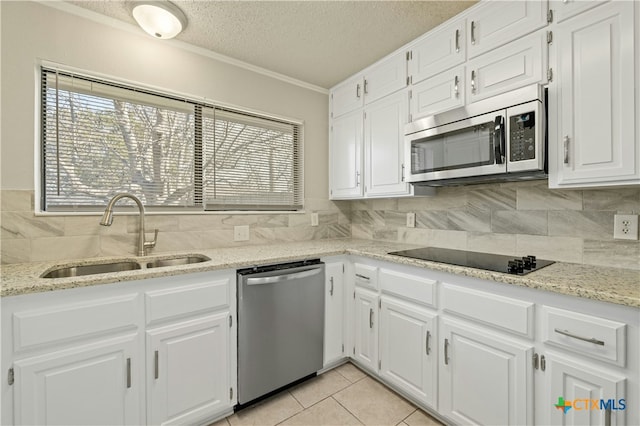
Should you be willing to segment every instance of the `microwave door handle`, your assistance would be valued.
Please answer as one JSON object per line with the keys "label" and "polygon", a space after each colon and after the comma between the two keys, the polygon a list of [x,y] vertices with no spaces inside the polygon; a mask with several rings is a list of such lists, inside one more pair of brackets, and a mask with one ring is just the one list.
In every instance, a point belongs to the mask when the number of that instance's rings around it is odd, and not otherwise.
{"label": "microwave door handle", "polygon": [[504,122],[503,117],[500,115],[495,118],[494,138],[494,142],[495,164],[504,164],[505,147],[505,141]]}

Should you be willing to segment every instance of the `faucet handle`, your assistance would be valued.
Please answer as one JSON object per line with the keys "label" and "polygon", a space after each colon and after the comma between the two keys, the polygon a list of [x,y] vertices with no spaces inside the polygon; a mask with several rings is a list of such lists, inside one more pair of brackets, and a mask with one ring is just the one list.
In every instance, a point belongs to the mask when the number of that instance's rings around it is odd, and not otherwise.
{"label": "faucet handle", "polygon": [[154,238],[152,241],[145,241],[144,243],[144,247],[147,248],[151,248],[155,247],[156,244],[159,231],[159,229],[155,229]]}

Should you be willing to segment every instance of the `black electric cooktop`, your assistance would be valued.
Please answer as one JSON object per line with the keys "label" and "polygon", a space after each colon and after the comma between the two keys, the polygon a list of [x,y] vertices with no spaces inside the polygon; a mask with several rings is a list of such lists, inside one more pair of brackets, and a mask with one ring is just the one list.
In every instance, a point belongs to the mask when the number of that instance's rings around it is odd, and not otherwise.
{"label": "black electric cooktop", "polygon": [[449,249],[430,247],[422,248],[391,252],[389,254],[418,259],[481,269],[486,270],[520,275],[524,275],[555,263],[552,261],[538,259],[534,256],[529,256],[519,257]]}

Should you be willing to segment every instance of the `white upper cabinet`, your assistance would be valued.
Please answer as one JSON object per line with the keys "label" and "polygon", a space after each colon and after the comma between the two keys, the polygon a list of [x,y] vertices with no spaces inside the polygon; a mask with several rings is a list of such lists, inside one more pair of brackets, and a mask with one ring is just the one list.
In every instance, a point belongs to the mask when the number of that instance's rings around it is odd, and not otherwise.
{"label": "white upper cabinet", "polygon": [[523,0],[521,1],[489,1],[481,3],[467,15],[467,39],[468,57],[471,58],[490,51],[509,42],[541,28],[547,24],[547,2],[540,0]]}
{"label": "white upper cabinet", "polygon": [[634,13],[637,17],[639,5],[635,2],[620,1],[608,3],[577,15],[559,24],[555,28],[551,54],[552,66],[557,76],[549,87],[550,125],[549,183],[551,188],[601,186],[640,183],[640,146],[637,133],[638,109],[636,97],[638,88],[638,72],[634,58],[637,53],[638,27],[634,28]]}
{"label": "white upper cabinet", "polygon": [[428,34],[410,47],[409,72],[411,83],[416,84],[464,62],[466,57],[465,19],[458,19],[449,21]]}
{"label": "white upper cabinet", "polygon": [[365,105],[401,89],[407,86],[407,53],[401,52],[387,58],[373,65],[363,72],[334,87],[331,91],[331,117],[336,118],[360,108]]}
{"label": "white upper cabinet", "polygon": [[331,117],[336,118],[353,111],[363,106],[363,89],[364,81],[361,74],[342,83],[331,90]]}
{"label": "white upper cabinet", "polygon": [[331,125],[330,162],[330,197],[334,199],[363,197],[363,187],[361,180],[363,133],[363,111],[359,109],[348,114],[333,120]]}
{"label": "white upper cabinet", "polygon": [[408,95],[406,90],[386,97],[371,104],[365,108],[364,116],[365,196],[375,196],[408,195],[411,190],[410,186],[404,179],[404,127],[408,120]]}
{"label": "white upper cabinet", "polygon": [[365,104],[370,103],[397,91],[407,86],[407,62],[406,53],[402,52],[389,57],[369,68],[364,73],[364,81],[363,86],[364,100]]}
{"label": "white upper cabinet", "polygon": [[467,64],[467,102],[470,103],[532,84],[546,82],[545,63],[542,52],[546,52],[546,41],[544,32],[538,32],[513,42],[500,48],[471,60]]}
{"label": "white upper cabinet", "polygon": [[465,105],[465,81],[466,75],[464,66],[460,66],[443,72],[416,85],[411,88],[410,105],[411,121],[415,120],[419,118],[429,116]]}

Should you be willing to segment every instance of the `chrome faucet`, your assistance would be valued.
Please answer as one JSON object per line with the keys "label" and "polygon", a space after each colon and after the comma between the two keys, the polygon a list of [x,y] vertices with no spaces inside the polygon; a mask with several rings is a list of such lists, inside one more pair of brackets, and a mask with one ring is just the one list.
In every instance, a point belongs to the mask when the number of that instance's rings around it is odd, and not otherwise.
{"label": "chrome faucet", "polygon": [[129,198],[136,202],[139,209],[139,214],[140,218],[139,223],[138,256],[145,256],[147,253],[147,249],[155,247],[159,230],[155,228],[155,235],[153,241],[145,241],[144,208],[139,198],[129,193],[119,193],[110,200],[106,208],[101,221],[100,220],[100,225],[105,226],[111,226],[113,221],[113,208],[116,202],[122,198]]}

